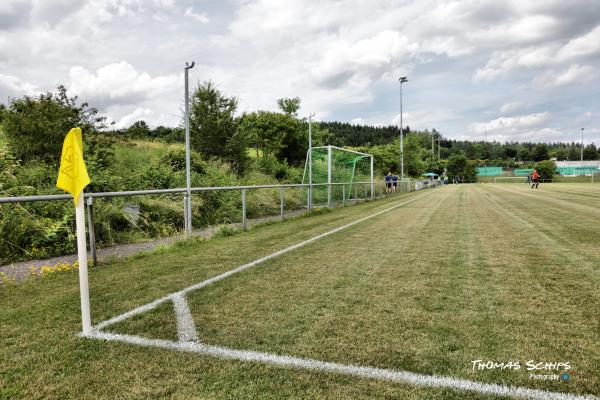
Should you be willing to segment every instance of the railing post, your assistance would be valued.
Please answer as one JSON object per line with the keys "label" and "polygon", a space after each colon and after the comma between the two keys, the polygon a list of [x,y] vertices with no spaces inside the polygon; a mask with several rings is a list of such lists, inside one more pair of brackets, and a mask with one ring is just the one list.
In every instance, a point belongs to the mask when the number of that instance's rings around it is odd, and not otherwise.
{"label": "railing post", "polygon": [[184,230],[187,236],[188,230],[188,193],[186,192],[184,192],[183,200],[184,202],[183,208],[184,216]]}
{"label": "railing post", "polygon": [[364,195],[365,201],[367,200],[368,196],[368,186],[366,183],[364,186]]}
{"label": "railing post", "polygon": [[280,209],[281,219],[283,222],[284,218],[284,187],[282,186],[280,186]]}
{"label": "railing post", "polygon": [[357,194],[357,190],[356,185],[352,185],[354,186],[354,199],[356,203],[358,199]]}
{"label": "railing post", "polygon": [[88,226],[90,252],[92,257],[93,263],[93,267],[96,268],[97,266],[97,253],[95,237],[94,219],[93,204],[93,197],[86,197],[87,212]]}
{"label": "railing post", "polygon": [[244,230],[247,230],[247,226],[246,209],[246,190],[244,187],[242,190],[242,226]]}
{"label": "railing post", "polygon": [[346,201],[345,196],[346,198],[345,191],[345,185],[346,184],[342,185],[342,199],[343,197],[342,205],[344,206],[346,205]]}
{"label": "railing post", "polygon": [[332,187],[331,183],[328,183],[328,208],[331,208],[332,206]]}

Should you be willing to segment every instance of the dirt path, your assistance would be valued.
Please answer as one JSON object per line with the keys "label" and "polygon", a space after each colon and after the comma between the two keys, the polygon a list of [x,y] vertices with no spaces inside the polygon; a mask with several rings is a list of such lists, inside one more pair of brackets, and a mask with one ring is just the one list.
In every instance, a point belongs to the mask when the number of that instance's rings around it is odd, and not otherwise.
{"label": "dirt path", "polygon": [[[163,245],[168,245],[184,238],[183,234],[174,236],[156,239],[138,243],[127,244],[123,244],[97,249],[98,262],[124,258],[142,252],[150,252],[156,248]],[[11,263],[0,267],[0,273],[4,273],[10,278],[15,278],[18,283],[28,278],[32,267],[51,266],[64,263],[73,263],[77,258],[77,254],[73,254],[51,258]],[[196,230],[191,234],[195,237],[201,237],[208,238],[214,235],[218,230],[224,226],[235,228],[241,228],[241,223],[231,223],[233,224],[222,225],[209,227],[201,230]],[[272,216],[248,220],[248,226],[250,227],[273,221],[280,220],[280,215]],[[285,218],[293,218],[306,212],[305,210],[298,210],[285,213]],[[88,252],[88,257],[92,256]]]}

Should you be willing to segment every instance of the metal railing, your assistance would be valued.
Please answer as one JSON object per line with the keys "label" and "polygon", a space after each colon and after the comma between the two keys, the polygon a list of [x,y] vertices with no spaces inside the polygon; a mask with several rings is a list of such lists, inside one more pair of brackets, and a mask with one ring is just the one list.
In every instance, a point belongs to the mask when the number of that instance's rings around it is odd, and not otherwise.
{"label": "metal railing", "polygon": [[[191,193],[197,193],[219,191],[241,191],[241,225],[244,230],[248,229],[247,208],[247,192],[252,190],[265,189],[279,189],[279,208],[281,221],[285,219],[285,200],[284,193],[285,189],[294,188],[308,189],[306,208],[313,202],[308,200],[308,194],[314,193],[313,188],[326,187],[329,193],[337,186],[341,186],[341,205],[345,206],[348,202],[353,202],[384,197],[393,193],[388,192],[384,181],[366,181],[368,182],[326,183],[300,184],[279,184],[207,187],[197,187],[191,188]],[[91,192],[83,194],[87,210],[87,217],[90,253],[95,267],[97,263],[97,250],[95,233],[94,208],[94,199],[99,198],[147,196],[166,194],[182,194],[184,198],[183,212],[186,213],[187,195],[185,188],[175,188],[173,189],[165,189],[107,192]],[[49,201],[61,201],[72,200],[72,196],[65,194],[47,195],[0,197],[0,204],[22,203]],[[399,192],[408,192],[416,190],[415,181],[398,181]],[[328,196],[326,207],[331,208],[340,202]],[[363,198],[359,197],[362,191]],[[350,193],[346,191],[349,186]],[[363,186],[364,190],[359,190]]]}

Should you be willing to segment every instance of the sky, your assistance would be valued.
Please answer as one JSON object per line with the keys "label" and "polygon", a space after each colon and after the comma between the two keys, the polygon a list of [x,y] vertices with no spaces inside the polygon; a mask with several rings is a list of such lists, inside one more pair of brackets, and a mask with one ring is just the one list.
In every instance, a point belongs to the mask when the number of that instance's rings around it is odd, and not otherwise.
{"label": "sky", "polygon": [[582,127],[585,143],[600,142],[600,0],[466,0],[460,1],[426,0],[410,1],[394,0],[238,0],[232,1],[146,0],[0,0],[0,100],[46,92],[65,84],[69,94],[90,103],[120,129],[142,119],[152,126],[180,126],[182,119],[185,62],[196,61],[190,72],[190,89],[211,79],[225,95],[239,98],[239,113],[261,110],[277,110],[276,100],[283,97],[301,97],[300,117],[315,113],[316,119],[374,125],[398,125],[400,117],[400,75],[409,78],[403,85],[403,123],[413,129],[436,129],[444,136],[454,139],[545,142],[581,140]]}

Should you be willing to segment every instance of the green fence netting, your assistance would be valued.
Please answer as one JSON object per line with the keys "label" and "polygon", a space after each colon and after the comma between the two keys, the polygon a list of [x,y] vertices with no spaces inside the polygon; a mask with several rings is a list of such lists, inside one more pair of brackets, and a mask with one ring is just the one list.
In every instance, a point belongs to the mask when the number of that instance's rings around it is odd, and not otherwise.
{"label": "green fence netting", "polygon": [[502,167],[477,167],[477,176],[501,176],[502,174]]}

